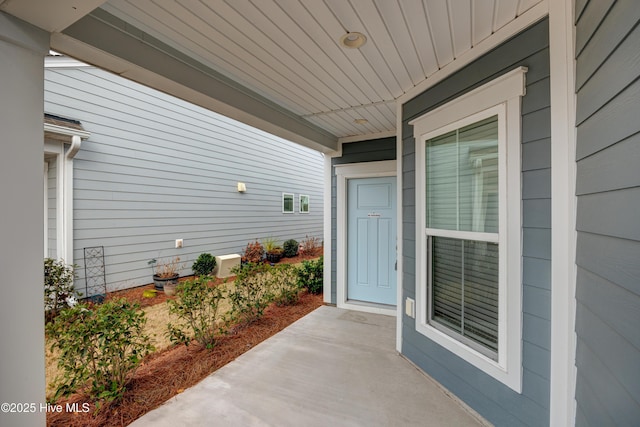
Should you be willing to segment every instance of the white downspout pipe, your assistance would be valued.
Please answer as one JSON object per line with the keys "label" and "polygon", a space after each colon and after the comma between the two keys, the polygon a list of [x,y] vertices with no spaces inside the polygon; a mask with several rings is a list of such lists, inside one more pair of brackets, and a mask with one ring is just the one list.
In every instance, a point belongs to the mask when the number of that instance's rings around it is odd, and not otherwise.
{"label": "white downspout pipe", "polygon": [[82,142],[82,138],[78,135],[73,135],[71,139],[71,144],[64,155],[63,168],[64,168],[63,179],[63,203],[61,215],[63,220],[62,236],[65,236],[62,240],[62,251],[60,255],[67,264],[73,264],[74,259],[73,250],[73,159],[80,149]]}

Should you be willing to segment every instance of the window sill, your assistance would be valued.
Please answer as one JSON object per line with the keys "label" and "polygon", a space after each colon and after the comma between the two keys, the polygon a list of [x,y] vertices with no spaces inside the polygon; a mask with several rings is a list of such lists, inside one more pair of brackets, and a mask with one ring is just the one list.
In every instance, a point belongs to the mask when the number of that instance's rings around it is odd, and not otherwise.
{"label": "window sill", "polygon": [[416,318],[416,330],[427,338],[464,360],[513,390],[520,394],[522,390],[522,381],[521,370],[519,366],[515,366],[509,367],[509,357],[503,357],[503,362],[498,362],[475,350],[445,333],[437,329],[430,325],[422,323]]}

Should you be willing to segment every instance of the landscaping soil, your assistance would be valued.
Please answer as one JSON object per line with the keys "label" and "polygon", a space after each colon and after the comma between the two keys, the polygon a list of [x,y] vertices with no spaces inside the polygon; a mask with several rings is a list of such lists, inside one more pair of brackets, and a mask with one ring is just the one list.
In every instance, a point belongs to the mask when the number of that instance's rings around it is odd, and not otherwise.
{"label": "landscaping soil", "polygon": [[[291,306],[281,306],[271,305],[260,320],[244,327],[237,327],[219,338],[215,347],[210,350],[203,348],[194,342],[189,346],[174,346],[149,356],[134,374],[122,401],[117,404],[102,403],[98,412],[94,404],[90,403],[88,412],[73,412],[47,413],[47,426],[126,426],[149,411],[159,406],[175,395],[196,384],[210,374],[323,304],[322,295],[314,295],[304,292],[301,296],[299,303]],[[137,288],[132,290],[122,291],[114,294],[148,305],[156,304],[168,299],[161,291],[155,298],[142,298],[143,289]],[[65,408],[69,404],[77,403],[81,410],[86,403],[92,402],[89,397],[82,395],[74,395],[55,403]]]}
{"label": "landscaping soil", "polygon": [[[167,296],[163,291],[158,291],[155,297],[151,298],[144,297],[143,293],[148,290],[155,290],[154,283],[142,286],[108,293],[107,299],[125,298],[132,303],[138,303],[142,308],[165,302],[168,299],[173,299],[176,297]],[[277,264],[297,264],[307,260],[313,260],[322,254],[323,247],[319,247],[314,253],[302,255],[297,255],[294,257],[282,258]],[[216,285],[227,282],[234,282],[235,276],[224,278],[216,278],[213,284]],[[179,279],[180,282],[194,278],[194,276],[186,276]]]}
{"label": "landscaping soil", "polygon": [[[143,293],[148,290],[156,291],[153,283],[146,285],[114,292],[110,292],[107,297],[107,300],[123,298],[132,303],[138,303],[142,308],[162,303],[169,299],[175,299],[175,296],[168,296],[162,291],[157,291],[155,297],[149,298],[143,296]],[[213,284],[217,285],[226,282],[224,281],[233,282],[236,276],[233,276],[226,279],[216,278]],[[187,276],[179,279],[179,282],[195,278],[194,276]]]}

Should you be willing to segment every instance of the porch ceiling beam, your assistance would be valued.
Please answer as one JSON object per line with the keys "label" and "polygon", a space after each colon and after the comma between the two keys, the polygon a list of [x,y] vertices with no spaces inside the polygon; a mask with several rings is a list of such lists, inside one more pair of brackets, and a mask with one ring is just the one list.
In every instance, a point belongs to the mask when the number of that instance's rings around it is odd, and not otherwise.
{"label": "porch ceiling beam", "polygon": [[322,152],[335,151],[338,147],[337,137],[223,75],[112,15],[102,10],[97,10],[78,21],[63,31],[52,35],[51,44],[53,49],[108,70],[127,78],[152,87],[278,136]]}

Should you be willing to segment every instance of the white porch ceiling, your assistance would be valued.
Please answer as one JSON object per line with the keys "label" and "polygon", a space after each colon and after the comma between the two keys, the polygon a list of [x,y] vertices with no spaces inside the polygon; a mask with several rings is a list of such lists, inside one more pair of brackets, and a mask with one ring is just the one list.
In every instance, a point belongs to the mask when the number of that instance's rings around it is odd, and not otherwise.
{"label": "white porch ceiling", "polygon": [[[163,1],[141,0],[109,0],[102,8],[217,71],[339,137],[395,131],[395,99],[532,7],[541,0],[309,0],[221,0],[215,1],[193,0]],[[361,32],[367,36],[367,43],[359,49],[346,49],[340,46],[338,39],[347,32]],[[367,119],[367,124],[355,124],[354,119]]]}
{"label": "white porch ceiling", "polygon": [[[335,149],[335,142],[341,137],[348,140],[395,134],[396,101],[442,69],[487,41],[493,34],[547,0],[154,0],[108,0],[89,15],[52,37],[53,48],[244,121],[293,140],[300,133],[302,143]],[[360,49],[346,49],[338,41],[345,32],[362,32],[368,40]],[[170,61],[145,53],[150,49],[163,54]],[[66,0],[28,0],[34,3],[70,2]],[[188,73],[194,70],[207,75],[206,79]],[[267,114],[253,104],[267,105]],[[240,100],[230,92],[224,97],[228,87],[240,96]],[[278,125],[271,129],[265,124],[270,120]],[[175,69],[163,72],[163,63]],[[189,90],[175,89],[175,82]],[[259,117],[255,122],[245,116]],[[186,64],[190,69],[177,71]],[[154,73],[141,73],[140,68]]]}

